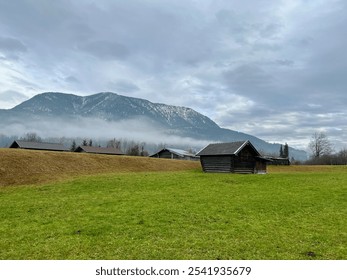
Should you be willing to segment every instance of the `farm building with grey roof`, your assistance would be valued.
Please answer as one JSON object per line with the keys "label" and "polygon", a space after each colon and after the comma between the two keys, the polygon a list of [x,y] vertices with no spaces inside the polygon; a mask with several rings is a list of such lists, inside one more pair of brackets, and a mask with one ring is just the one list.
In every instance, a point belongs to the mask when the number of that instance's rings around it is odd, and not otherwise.
{"label": "farm building with grey roof", "polygon": [[57,143],[37,142],[24,141],[20,140],[16,140],[8,147],[11,148],[28,149],[33,150],[37,150],[56,151],[68,151],[68,150],[63,144]]}
{"label": "farm building with grey roof", "polygon": [[172,148],[164,148],[159,151],[151,155],[150,156],[150,157],[161,158],[173,159],[192,160],[199,160],[199,157],[192,153],[191,152],[180,149]]}
{"label": "farm building with grey roof", "polygon": [[213,172],[246,173],[266,173],[266,164],[268,160],[262,157],[250,141],[241,141],[237,142],[223,143],[210,144],[197,153],[200,158],[201,165],[204,172]]}
{"label": "farm building with grey roof", "polygon": [[83,146],[79,146],[73,151],[75,152],[86,153],[99,154],[118,155],[124,155],[124,153],[120,150],[116,148],[110,147],[101,147],[85,146],[81,145]]}

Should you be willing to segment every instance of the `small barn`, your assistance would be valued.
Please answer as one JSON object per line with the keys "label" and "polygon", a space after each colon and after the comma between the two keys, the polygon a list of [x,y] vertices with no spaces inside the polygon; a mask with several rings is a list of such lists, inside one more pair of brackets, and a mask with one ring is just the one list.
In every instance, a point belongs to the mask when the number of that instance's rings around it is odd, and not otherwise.
{"label": "small barn", "polygon": [[154,154],[150,155],[150,157],[161,158],[173,159],[190,160],[199,160],[199,157],[192,153],[184,150],[173,148],[165,148],[159,151]]}
{"label": "small barn", "polygon": [[249,174],[260,173],[266,173],[267,159],[263,158],[250,141],[241,141],[238,142],[210,144],[201,150],[196,156],[200,156],[200,161],[204,172],[214,172],[237,173]]}
{"label": "small barn", "polygon": [[85,153],[99,154],[116,155],[124,155],[124,153],[120,150],[116,148],[110,147],[101,147],[85,146],[81,145],[83,146],[78,146],[74,151],[74,152]]}
{"label": "small barn", "polygon": [[8,147],[11,148],[28,149],[33,150],[37,150],[56,151],[68,151],[68,150],[63,144],[57,143],[37,142],[24,141],[20,140],[16,140]]}
{"label": "small barn", "polygon": [[265,156],[265,158],[269,160],[268,164],[271,165],[290,165],[290,161],[289,158],[276,157],[270,156]]}

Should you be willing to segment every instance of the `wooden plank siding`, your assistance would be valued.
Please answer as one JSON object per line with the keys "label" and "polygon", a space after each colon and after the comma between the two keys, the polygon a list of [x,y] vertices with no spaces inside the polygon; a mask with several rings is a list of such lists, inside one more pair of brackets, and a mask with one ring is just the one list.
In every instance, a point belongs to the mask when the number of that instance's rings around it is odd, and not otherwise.
{"label": "wooden plank siding", "polygon": [[255,172],[256,161],[255,158],[254,152],[249,146],[245,146],[239,153],[238,155],[233,157],[234,161],[234,168],[233,172],[236,173],[251,174]]}
{"label": "wooden plank siding", "polygon": [[260,171],[266,171],[266,164],[265,166],[260,162],[254,161],[256,160],[245,161],[236,156],[202,156],[200,159],[201,164],[204,172],[228,173],[235,173],[250,174],[254,173],[259,170]]}
{"label": "wooden plank siding", "polygon": [[204,172],[213,172],[228,173],[233,172],[233,167],[232,163],[231,156],[222,156],[224,157],[218,156],[204,156],[199,158]]}

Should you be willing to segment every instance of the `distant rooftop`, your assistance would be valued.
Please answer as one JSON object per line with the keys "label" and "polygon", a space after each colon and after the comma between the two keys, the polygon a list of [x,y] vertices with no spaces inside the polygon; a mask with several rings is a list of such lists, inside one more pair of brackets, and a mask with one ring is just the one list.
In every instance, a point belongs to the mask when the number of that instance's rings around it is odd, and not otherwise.
{"label": "distant rooftop", "polygon": [[9,148],[31,149],[34,150],[41,150],[60,151],[68,151],[68,150],[63,144],[57,143],[37,142],[25,141],[19,140],[15,140],[10,146]]}
{"label": "distant rooftop", "polygon": [[124,153],[120,150],[116,148],[110,147],[102,147],[84,146],[80,146],[75,149],[75,152],[82,152],[99,154],[103,154],[118,155],[124,155]]}
{"label": "distant rooftop", "polygon": [[163,148],[163,149],[157,152],[150,156],[152,157],[166,150],[174,154],[175,154],[180,157],[196,157],[196,155],[185,150],[173,148]]}

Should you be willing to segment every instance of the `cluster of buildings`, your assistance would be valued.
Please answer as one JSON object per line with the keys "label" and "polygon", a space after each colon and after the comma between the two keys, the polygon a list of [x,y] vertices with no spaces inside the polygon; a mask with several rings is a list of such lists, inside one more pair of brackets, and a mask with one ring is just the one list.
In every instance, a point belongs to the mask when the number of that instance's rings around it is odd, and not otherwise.
{"label": "cluster of buildings", "polygon": [[[219,143],[210,144],[205,147],[196,154],[184,150],[171,148],[165,148],[149,156],[155,158],[177,159],[186,160],[200,160],[202,168],[204,172],[213,172],[236,173],[251,174],[255,173],[260,174],[265,174],[267,170],[267,164],[276,162],[276,158],[266,157],[262,156],[252,144],[250,141],[237,141],[239,142]],[[32,142],[17,140],[11,144],[9,148],[15,148],[36,150],[57,151],[70,151],[62,144],[38,142]],[[117,155],[124,155],[124,153],[117,148],[107,147],[78,146],[73,152],[98,154]],[[286,161],[282,161],[286,159],[281,159],[283,164],[290,163]]]}

